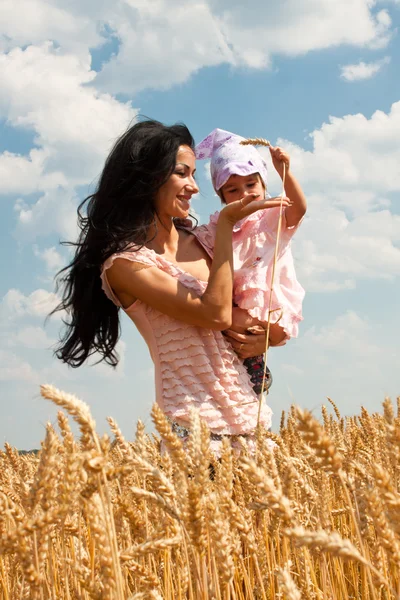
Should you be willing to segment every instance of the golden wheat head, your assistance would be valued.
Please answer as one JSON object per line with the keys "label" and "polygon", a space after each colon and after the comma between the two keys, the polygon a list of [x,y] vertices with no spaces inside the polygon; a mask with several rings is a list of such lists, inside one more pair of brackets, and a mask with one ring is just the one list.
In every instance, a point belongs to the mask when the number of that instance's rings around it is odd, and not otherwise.
{"label": "golden wheat head", "polygon": [[267,146],[267,147],[271,146],[271,145],[270,141],[263,138],[247,138],[249,139],[242,140],[239,144],[246,146],[246,145],[263,146]]}

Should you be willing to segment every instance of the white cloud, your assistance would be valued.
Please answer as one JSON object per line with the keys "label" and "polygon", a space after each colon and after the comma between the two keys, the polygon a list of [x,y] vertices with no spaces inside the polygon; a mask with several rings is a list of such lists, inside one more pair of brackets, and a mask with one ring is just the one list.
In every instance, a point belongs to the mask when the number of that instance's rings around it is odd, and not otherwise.
{"label": "white cloud", "polygon": [[323,325],[307,327],[307,320],[301,324],[301,335],[299,339],[291,341],[283,348],[272,349],[270,365],[274,378],[274,383],[268,398],[277,419],[282,409],[292,402],[299,403],[315,410],[330,397],[337,403],[342,414],[347,415],[359,412],[360,404],[375,411],[386,395],[392,394],[393,400],[398,392],[398,348],[393,332],[399,325],[396,315],[381,312],[378,322],[372,318],[368,318],[359,311],[349,310],[331,319],[326,312]]}
{"label": "white cloud", "polygon": [[80,56],[64,53],[52,43],[47,42],[39,46],[30,46],[25,49],[15,48],[6,54],[0,55],[0,79],[2,83],[2,93],[0,97],[0,116],[6,119],[11,125],[32,130],[36,133],[35,141],[38,147],[31,150],[28,156],[20,156],[9,153],[0,154],[0,194],[19,194],[26,195],[36,192],[44,193],[34,204],[28,204],[20,198],[16,204],[18,223],[17,234],[25,241],[29,241],[41,235],[56,233],[67,239],[76,239],[76,196],[74,187],[93,181],[99,174],[107,152],[118,136],[136,116],[137,112],[129,103],[121,103],[108,94],[99,93],[91,84],[96,74],[90,70],[90,54]]}
{"label": "white cloud", "polygon": [[45,248],[41,250],[36,246],[34,246],[34,254],[39,258],[44,261],[46,266],[46,270],[52,275],[59,270],[64,266],[66,262],[62,255],[58,251],[54,246],[52,247]]}
{"label": "white cloud", "polygon": [[[135,12],[124,11],[123,15],[114,12],[113,28],[120,42],[119,53],[106,65],[96,79],[103,88],[117,92],[131,93],[148,87],[165,88],[184,81],[193,73],[204,67],[225,63],[259,69],[271,68],[274,55],[298,56],[312,51],[345,44],[360,47],[381,48],[387,45],[391,37],[391,20],[387,9],[373,14],[369,0],[343,0],[333,3],[329,0],[320,0],[317,5],[313,0],[289,0],[284,4],[255,1],[249,5],[237,1],[211,0],[206,2],[189,5],[177,5],[172,12],[168,2],[147,3],[151,8],[145,8],[143,3],[131,2],[130,6],[135,6]],[[132,64],[132,57],[139,53],[142,59]],[[196,23],[196,36],[193,42],[193,23]]]}
{"label": "white cloud", "polygon": [[30,349],[49,349],[55,342],[55,340],[50,338],[46,333],[43,328],[40,327],[28,326],[10,334],[7,338],[6,343],[9,346],[21,346]]}
{"label": "white cloud", "polygon": [[285,3],[253,2],[249,5],[236,0],[232,1],[211,0],[210,5],[220,20],[223,30],[239,59],[243,58],[242,54],[247,48],[247,54],[253,50],[263,51],[265,57],[275,54],[282,54],[295,56],[311,51],[345,44],[362,47],[381,47],[386,45],[390,38],[390,16],[385,9],[373,15],[371,2],[364,0],[339,0],[333,4],[330,0],[321,0],[317,3],[312,0],[289,0]]}
{"label": "white cloud", "polygon": [[[369,118],[360,113],[341,117],[329,117],[329,121],[310,134],[313,144],[313,151],[306,151],[287,140],[279,139],[277,143],[288,148],[292,157],[292,163],[304,186],[328,195],[332,201],[338,193],[352,193],[356,201],[355,191],[361,191],[367,204],[378,196],[400,191],[400,172],[398,168],[400,152],[398,141],[400,133],[400,102],[395,102],[388,113],[378,110]],[[369,202],[366,193],[369,193]]]}
{"label": "white cloud", "polygon": [[394,281],[400,274],[400,250],[398,246],[400,231],[400,216],[392,214],[388,211],[372,212],[349,221],[343,211],[326,204],[320,208],[312,205],[313,197],[311,197],[308,217],[302,225],[293,244],[293,251],[299,279],[308,291],[329,292],[356,288],[356,282],[365,279],[378,279]]}
{"label": "white cloud", "polygon": [[0,29],[5,40],[4,45],[5,49],[10,49],[14,47],[40,43],[44,40],[49,39],[56,40],[64,48],[77,54],[86,53],[88,47],[94,47],[102,43],[96,24],[88,15],[78,15],[76,10],[71,10],[72,3],[69,3],[69,11],[65,6],[57,6],[58,2],[38,0],[3,0],[0,4]]}
{"label": "white cloud", "polygon": [[22,198],[17,199],[14,206],[17,217],[17,223],[16,232],[18,237],[26,242],[30,242],[40,237],[45,237],[51,234],[58,234],[62,240],[75,240],[78,232],[77,217],[76,209],[78,202],[78,198],[72,189],[59,187],[57,189],[47,192],[35,202],[31,204],[26,203]]}
{"label": "white cloud", "polygon": [[393,337],[387,339],[388,331],[379,323],[375,323],[353,310],[349,310],[335,318],[331,323],[324,325],[319,328],[311,327],[305,334],[299,344],[307,360],[312,356],[314,366],[322,369],[322,377],[324,369],[331,369],[334,364],[334,372],[341,375],[343,385],[348,385],[349,381],[359,379],[358,385],[362,388],[368,388],[369,382],[374,381],[374,386],[378,387],[391,380],[396,371],[395,366],[397,362],[397,349],[393,342]]}
{"label": "white cloud", "polygon": [[[97,85],[114,93],[132,93],[148,88],[164,89],[185,81],[200,68],[234,62],[234,58],[217,22],[211,13],[206,3],[177,4],[172,11],[169,2],[160,2],[157,8],[147,9],[143,5],[135,11],[126,11],[122,14],[115,13],[113,20],[114,29],[121,43],[118,55],[114,57],[105,65],[96,80]],[[133,56],[141,58],[137,60],[132,60]]]}
{"label": "white cloud", "polygon": [[49,151],[34,148],[30,151],[28,156],[23,156],[5,151],[4,153],[0,154],[0,195],[19,194],[29,194],[33,192],[45,190],[53,190],[58,186],[67,184],[66,177],[60,172],[45,173],[45,168],[46,160],[49,156]]}
{"label": "white cloud", "polygon": [[[283,4],[255,0],[250,5],[237,1],[213,0],[182,4],[172,0],[160,0],[149,2],[141,0],[124,0],[111,4],[104,1],[98,3],[88,0],[69,2],[68,9],[62,0],[47,2],[43,0],[5,0],[0,11],[0,26],[7,36],[9,49],[19,45],[39,44],[46,39],[56,40],[61,46],[61,52],[73,53],[85,61],[88,49],[100,46],[105,42],[104,26],[120,41],[117,53],[106,63],[97,78],[97,85],[111,93],[131,93],[147,88],[163,89],[185,81],[202,67],[223,64],[261,69],[270,67],[274,55],[298,56],[308,52],[346,44],[357,47],[381,48],[387,45],[392,35],[390,15],[386,8],[375,13],[374,3],[369,0],[339,0],[334,3],[330,0],[288,0]],[[24,19],[18,19],[19,14],[29,15]]]}
{"label": "white cloud", "polygon": [[387,56],[382,59],[374,62],[366,63],[362,61],[357,64],[352,64],[346,65],[341,67],[341,78],[347,81],[355,81],[369,79],[375,75],[386,65],[390,63],[390,57]]}
{"label": "white cloud", "polygon": [[37,133],[36,142],[45,152],[47,173],[62,172],[68,179],[69,186],[88,182],[96,176],[104,160],[105,154],[116,138],[136,116],[137,112],[132,108],[130,103],[121,103],[108,94],[99,93],[91,84],[96,74],[90,70],[90,56],[88,52],[85,57],[62,53],[50,41],[38,46],[30,46],[24,50],[16,48],[6,54],[0,55],[0,78],[2,82],[2,94],[0,98],[0,115],[7,118],[11,125],[31,129]]}
{"label": "white cloud", "polygon": [[[363,114],[347,115],[341,118],[332,118],[310,134],[314,146],[309,152],[287,140],[280,139],[276,142],[291,154],[291,169],[300,182],[308,199],[308,212],[305,220],[294,237],[293,251],[300,281],[308,291],[329,292],[354,288],[361,279],[384,279],[394,281],[400,274],[400,215],[390,209],[400,193],[400,149],[398,142],[400,135],[400,102],[395,102],[388,113],[377,111],[368,119]],[[272,173],[270,191],[279,185]]]}
{"label": "white cloud", "polygon": [[5,351],[0,349],[0,381],[6,382],[7,381],[22,381],[39,384],[40,382],[37,374],[28,362],[25,361],[15,354],[11,352]]}
{"label": "white cloud", "polygon": [[380,357],[381,349],[379,345],[375,343],[373,336],[374,326],[359,315],[354,310],[350,310],[339,316],[329,325],[324,325],[318,330],[313,327],[305,333],[305,342],[319,348],[318,354],[323,361],[330,360],[331,356],[326,356],[327,352],[343,353],[344,348],[347,355],[353,356],[352,365],[357,362],[365,365],[365,359]]}
{"label": "white cloud", "polygon": [[43,289],[37,289],[27,296],[17,289],[10,289],[3,298],[0,304],[0,313],[4,324],[7,320],[19,318],[27,316],[44,318],[56,307],[60,300],[55,293],[47,291]]}

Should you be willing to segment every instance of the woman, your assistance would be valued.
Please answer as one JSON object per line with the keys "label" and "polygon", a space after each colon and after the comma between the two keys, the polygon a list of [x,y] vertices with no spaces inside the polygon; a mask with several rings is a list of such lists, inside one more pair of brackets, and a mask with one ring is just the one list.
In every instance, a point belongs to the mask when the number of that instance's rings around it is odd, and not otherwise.
{"label": "woman", "polygon": [[[217,440],[222,435],[251,437],[256,427],[258,402],[245,367],[221,332],[232,326],[232,287],[233,283],[232,232],[236,222],[256,211],[279,205],[279,201],[259,200],[251,193],[221,209],[212,260],[196,237],[196,231],[177,228],[173,220],[188,218],[191,197],[199,191],[194,177],[195,169],[194,140],[184,125],[167,126],[155,121],[144,121],[134,125],[117,141],[106,162],[96,192],[88,198],[87,217],[79,216],[81,231],[74,259],[65,270],[63,300],[58,309],[65,309],[71,316],[56,356],[73,367],[80,366],[93,352],[99,352],[104,360],[114,367],[118,361],[115,348],[119,335],[119,308],[123,309],[135,324],[147,343],[155,365],[157,401],[172,422],[184,427],[189,425],[190,407],[195,406]],[[265,337],[248,335],[241,343],[242,356],[260,353]],[[271,409],[264,403],[260,423],[270,428]]]}

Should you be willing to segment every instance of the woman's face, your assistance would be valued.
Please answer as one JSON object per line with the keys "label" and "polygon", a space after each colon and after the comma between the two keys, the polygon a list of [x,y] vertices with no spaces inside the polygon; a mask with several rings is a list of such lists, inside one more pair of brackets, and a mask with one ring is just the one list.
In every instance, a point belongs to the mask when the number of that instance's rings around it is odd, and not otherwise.
{"label": "woman's face", "polygon": [[165,184],[162,185],[157,194],[155,201],[155,207],[159,216],[173,217],[178,218],[185,218],[189,215],[191,197],[195,194],[198,193],[199,189],[194,178],[195,168],[195,156],[193,150],[187,146],[180,146],[177,153],[175,170]]}
{"label": "woman's face", "polygon": [[247,195],[251,193],[259,194],[261,199],[265,197],[265,188],[260,176],[258,173],[245,176],[237,175],[232,175],[220,190],[223,201],[227,204],[239,200]]}

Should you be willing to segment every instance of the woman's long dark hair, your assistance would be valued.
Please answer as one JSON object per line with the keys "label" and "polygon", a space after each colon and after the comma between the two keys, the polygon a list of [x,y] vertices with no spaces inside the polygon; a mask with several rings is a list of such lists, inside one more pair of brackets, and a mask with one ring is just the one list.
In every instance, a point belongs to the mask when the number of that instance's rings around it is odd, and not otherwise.
{"label": "woman's long dark hair", "polygon": [[[102,360],[115,367],[119,361],[115,348],[120,335],[119,310],[106,296],[101,286],[100,272],[103,262],[114,253],[122,251],[133,243],[140,247],[149,241],[148,237],[150,226],[156,224],[154,200],[159,189],[175,170],[177,151],[182,144],[194,148],[194,141],[188,129],[182,124],[167,126],[152,119],[136,123],[117,140],[106,161],[95,193],[87,197],[78,207],[78,222],[81,230],[77,243],[67,243],[77,247],[72,262],[58,273],[57,285],[63,287],[62,301],[53,312],[65,309],[69,318],[64,323],[65,327],[55,353],[58,358],[73,367],[80,367],[94,352],[99,352]],[[82,212],[86,205],[86,217]]]}

